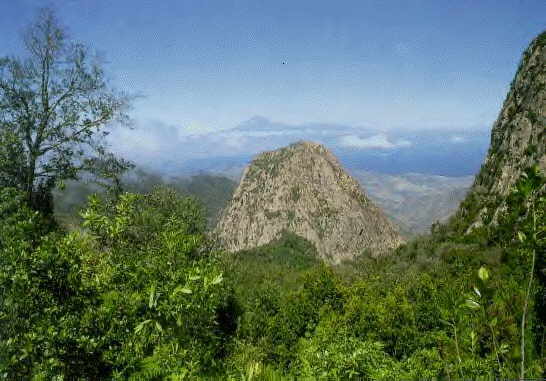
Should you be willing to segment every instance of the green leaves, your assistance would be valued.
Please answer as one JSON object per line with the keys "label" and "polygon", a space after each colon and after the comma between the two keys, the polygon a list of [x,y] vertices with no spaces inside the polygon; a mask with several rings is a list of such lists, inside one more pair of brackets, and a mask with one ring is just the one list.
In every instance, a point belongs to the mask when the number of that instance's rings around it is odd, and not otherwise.
{"label": "green leaves", "polygon": [[489,279],[489,272],[486,267],[482,266],[478,271],[478,276],[481,280],[485,282],[486,281]]}
{"label": "green leaves", "polygon": [[176,295],[177,293],[188,294],[192,294],[192,290],[188,288],[179,286],[177,287],[176,287],[173,293],[173,295]]}
{"label": "green leaves", "polygon": [[472,299],[466,299],[465,304],[466,307],[473,309],[478,309],[480,308],[480,304]]}
{"label": "green leaves", "polygon": [[490,323],[489,323],[491,327],[495,327],[496,326],[498,321],[497,317],[493,317],[495,318],[491,319]]}
{"label": "green leaves", "polygon": [[155,325],[156,329],[160,332],[163,332],[163,329],[161,325],[158,321],[155,321]]}
{"label": "green leaves", "polygon": [[148,305],[148,309],[149,307],[150,309],[156,306],[157,301],[155,297],[155,285],[153,285],[151,290],[150,293]]}
{"label": "green leaves", "polygon": [[[493,374],[509,378],[518,359],[518,327],[523,291],[522,272],[511,252],[476,244],[418,242],[407,257],[382,258],[356,264],[344,264],[334,269],[321,265],[307,244],[295,237],[263,248],[224,256],[220,264],[207,243],[195,203],[164,189],[149,195],[123,195],[115,202],[92,198],[84,215],[87,229],[77,235],[42,237],[38,215],[25,208],[22,196],[10,190],[0,190],[0,330],[8,339],[0,335],[0,379],[5,368],[9,379],[45,378],[130,379],[206,378],[210,369],[233,376],[235,370],[260,368],[254,376],[265,377],[269,369],[298,378],[329,379],[440,379],[444,377],[477,379]],[[532,243],[532,231],[525,227],[520,230],[525,236],[525,249]],[[537,207],[537,231],[544,227],[541,207]],[[535,358],[530,345],[526,353],[530,364]],[[514,229],[509,231],[509,240],[514,244]]]}
{"label": "green leaves", "polygon": [[[46,230],[40,223],[41,217],[22,205],[8,213],[9,206],[1,200],[6,190],[0,190],[0,333],[0,379],[28,379],[32,378],[55,379],[93,379],[107,367],[99,356],[101,339],[93,318],[98,302],[98,291],[88,277],[85,263],[90,249],[87,241],[78,233],[63,235],[57,232],[41,235]],[[10,204],[19,198],[13,197]],[[2,226],[6,222],[12,227]],[[11,238],[5,239],[7,233]]]}
{"label": "green leaves", "polygon": [[144,327],[148,324],[152,322],[151,318],[140,323],[136,326],[134,330],[137,334],[141,332]]}
{"label": "green leaves", "polygon": [[521,178],[519,180],[516,184],[516,192],[520,194],[524,198],[529,198],[534,193],[539,190],[541,185],[544,181],[543,176],[538,165],[531,166],[533,167],[528,168],[521,174]]}
{"label": "green leaves", "polygon": [[[112,367],[118,373],[120,379],[140,378],[139,370],[143,363],[160,370],[162,375],[177,374],[184,365],[193,364],[189,375],[211,366],[222,346],[222,323],[218,317],[218,311],[222,309],[230,289],[218,286],[224,281],[219,267],[207,246],[202,230],[204,226],[198,205],[167,188],[160,188],[150,194],[138,195],[127,193],[120,196],[117,202],[111,204],[95,198],[84,215],[90,229],[96,236],[104,263],[97,271],[104,272],[97,277],[104,281],[100,286],[105,294],[114,290],[121,295],[111,307],[104,298],[103,311],[98,317],[108,333],[107,342],[118,343],[107,350],[104,355],[110,359]],[[144,355],[153,352],[153,357]]]}
{"label": "green leaves", "polygon": [[223,277],[222,273],[221,273],[217,275],[213,277],[215,278],[209,279],[207,276],[204,280],[204,284],[206,288],[213,286],[219,285],[223,281]]}

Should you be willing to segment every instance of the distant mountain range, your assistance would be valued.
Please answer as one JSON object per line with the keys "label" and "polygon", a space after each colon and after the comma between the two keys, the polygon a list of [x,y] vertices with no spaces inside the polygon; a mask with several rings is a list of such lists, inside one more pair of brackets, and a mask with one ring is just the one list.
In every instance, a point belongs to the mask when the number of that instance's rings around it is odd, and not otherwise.
{"label": "distant mountain range", "polygon": [[315,123],[295,125],[274,122],[262,117],[254,117],[234,128],[215,131],[188,131],[174,126],[156,125],[142,126],[130,131],[122,131],[123,136],[116,136],[113,140],[113,149],[139,166],[168,176],[191,175],[201,171],[212,172],[223,172],[231,168],[249,164],[253,157],[261,152],[277,149],[300,140],[314,141],[329,147],[345,168],[392,174],[417,173],[447,176],[469,176],[477,173],[485,157],[490,140],[489,130],[485,128],[469,128],[444,127],[432,130],[417,129],[383,130],[374,128]]}

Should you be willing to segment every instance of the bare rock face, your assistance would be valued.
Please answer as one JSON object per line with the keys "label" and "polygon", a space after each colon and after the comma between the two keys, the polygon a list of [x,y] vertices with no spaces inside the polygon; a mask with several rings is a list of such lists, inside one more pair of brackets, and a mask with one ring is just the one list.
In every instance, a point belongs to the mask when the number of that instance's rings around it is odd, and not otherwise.
{"label": "bare rock face", "polygon": [[[537,164],[544,174],[546,170],[546,31],[533,40],[523,55],[521,62],[499,115],[492,129],[491,142],[487,157],[476,179],[467,199],[472,198],[472,202],[477,203],[483,206],[474,216],[467,216],[471,222],[470,229],[482,225],[488,221],[494,221],[498,211],[502,208],[502,204],[494,200],[501,200],[510,193],[514,185],[526,168]],[[469,207],[463,203],[461,211],[463,215],[471,212]]]}
{"label": "bare rock face", "polygon": [[227,250],[236,251],[263,245],[279,237],[284,229],[292,232],[312,242],[323,260],[336,263],[345,259],[351,259],[368,249],[375,256],[381,255],[401,244],[402,240],[395,228],[378,207],[372,204],[357,182],[344,171],[337,160],[324,146],[309,142],[300,142],[278,150],[262,153],[247,167],[230,203],[224,211],[216,229],[216,233],[221,243]]}

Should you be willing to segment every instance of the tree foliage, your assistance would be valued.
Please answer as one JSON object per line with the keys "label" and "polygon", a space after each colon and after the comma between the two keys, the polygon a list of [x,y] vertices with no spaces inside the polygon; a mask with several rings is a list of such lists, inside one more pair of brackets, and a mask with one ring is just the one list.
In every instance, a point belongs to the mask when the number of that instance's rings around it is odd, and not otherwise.
{"label": "tree foliage", "polygon": [[23,40],[27,55],[23,58],[7,57],[0,58],[0,185],[14,187],[24,192],[34,208],[48,212],[52,211],[50,193],[54,186],[64,179],[76,179],[81,171],[93,167],[88,159],[105,152],[104,136],[109,133],[106,128],[114,121],[123,122],[128,120],[125,111],[129,103],[129,97],[116,92],[109,85],[100,61],[85,45],[71,41],[51,9],[46,8],[41,10],[36,20],[25,32]]}
{"label": "tree foliage", "polygon": [[221,355],[232,324],[229,318],[229,289],[224,286],[223,274],[203,234],[205,223],[199,207],[190,199],[178,197],[174,191],[162,188],[147,195],[123,194],[116,203],[106,203],[95,196],[84,213],[84,224],[88,233],[75,232],[68,234],[50,233],[36,240],[28,240],[40,229],[33,219],[39,216],[20,203],[16,209],[8,195],[2,198],[2,209],[17,229],[2,238],[0,289],[1,293],[0,375],[7,379],[77,379],[156,379],[160,376],[184,379],[210,370]]}

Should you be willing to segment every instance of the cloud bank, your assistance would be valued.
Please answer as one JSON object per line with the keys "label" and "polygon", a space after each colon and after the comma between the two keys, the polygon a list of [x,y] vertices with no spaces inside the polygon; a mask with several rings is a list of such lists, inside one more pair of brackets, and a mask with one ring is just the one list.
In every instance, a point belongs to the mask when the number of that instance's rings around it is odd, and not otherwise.
{"label": "cloud bank", "polygon": [[392,149],[411,146],[412,144],[409,140],[402,139],[395,141],[391,141],[386,134],[377,134],[367,138],[363,138],[357,135],[346,135],[341,137],[338,141],[340,146],[344,147],[362,149]]}
{"label": "cloud bank", "polygon": [[[118,130],[111,135],[112,150],[141,166],[169,173],[245,164],[258,153],[279,148],[300,140],[309,140],[324,144],[350,166],[383,171],[400,171],[427,172],[427,166],[441,166],[450,167],[448,162],[461,161],[448,155],[452,153],[465,158],[469,164],[463,173],[478,169],[488,144],[488,133],[464,130],[453,130],[448,133],[428,130],[398,131],[382,131],[369,127],[358,127],[341,125],[314,123],[296,125],[274,122],[262,117],[254,117],[233,128],[215,130],[201,126],[192,125],[187,128],[167,124],[157,121],[138,124],[134,130]],[[428,173],[442,174],[442,170],[432,168]]]}

